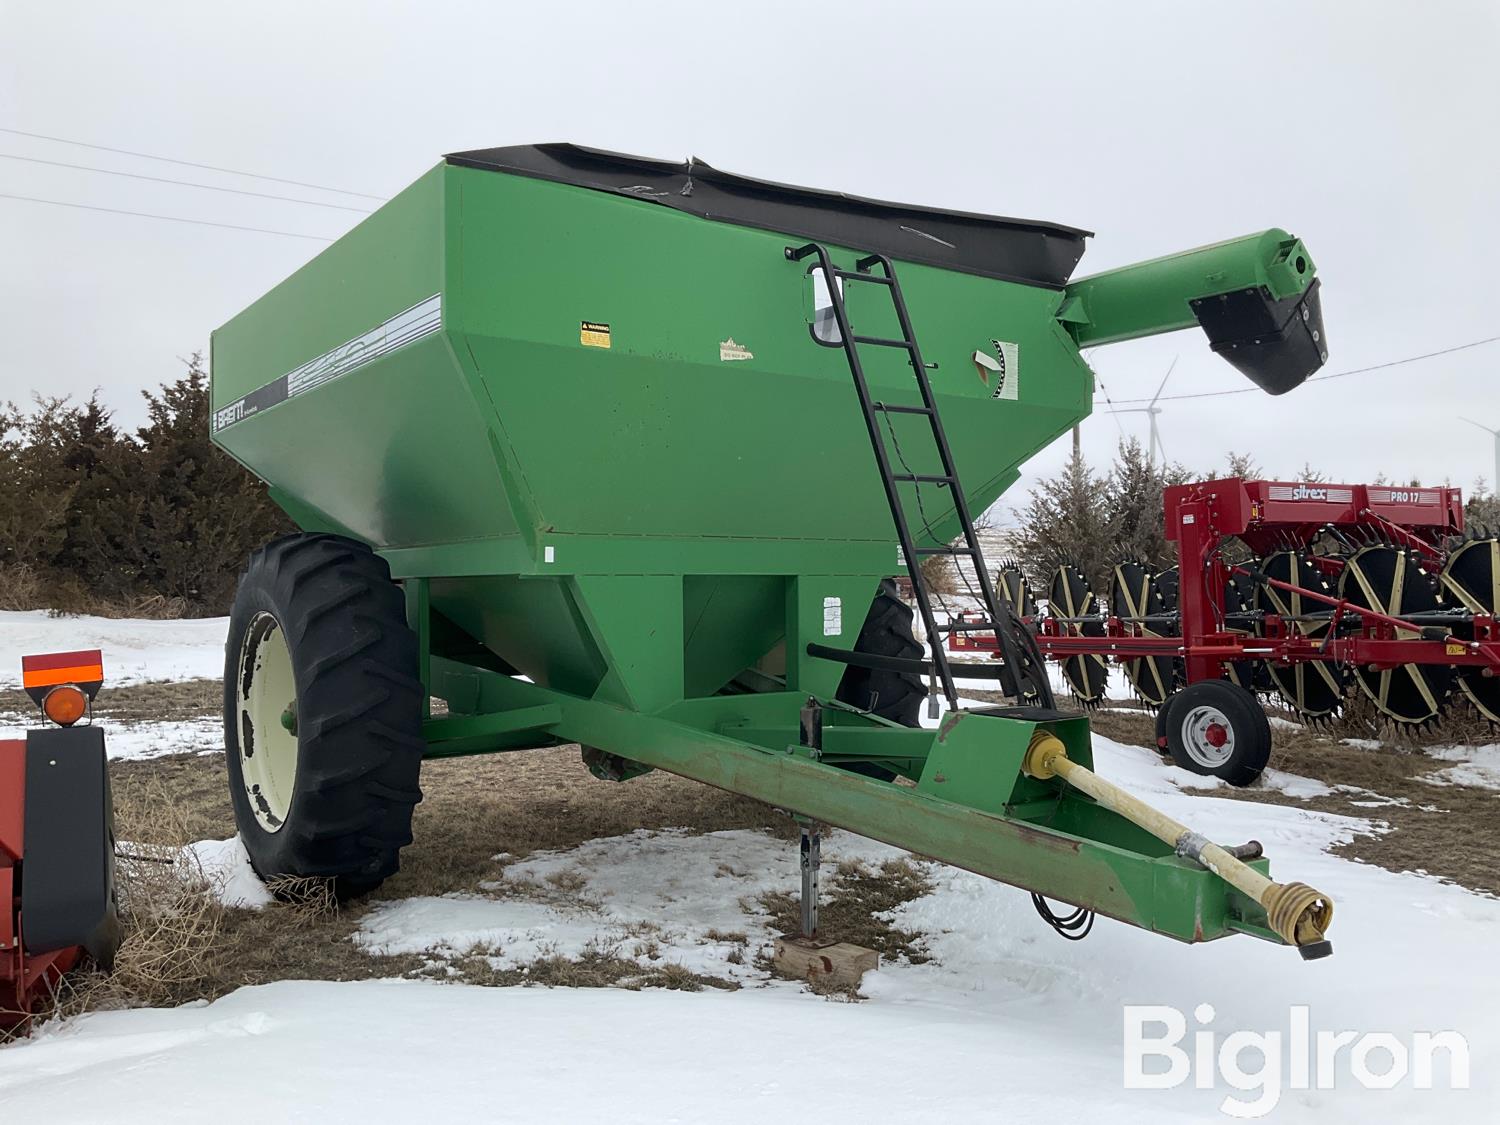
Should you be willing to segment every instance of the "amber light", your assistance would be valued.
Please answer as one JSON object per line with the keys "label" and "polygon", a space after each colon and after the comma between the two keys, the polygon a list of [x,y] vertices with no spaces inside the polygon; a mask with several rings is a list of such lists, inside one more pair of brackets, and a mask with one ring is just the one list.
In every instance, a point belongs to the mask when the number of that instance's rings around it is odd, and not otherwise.
{"label": "amber light", "polygon": [[86,714],[88,704],[87,695],[78,687],[71,684],[55,686],[45,697],[43,703],[43,710],[48,719],[61,726],[67,727],[72,725]]}

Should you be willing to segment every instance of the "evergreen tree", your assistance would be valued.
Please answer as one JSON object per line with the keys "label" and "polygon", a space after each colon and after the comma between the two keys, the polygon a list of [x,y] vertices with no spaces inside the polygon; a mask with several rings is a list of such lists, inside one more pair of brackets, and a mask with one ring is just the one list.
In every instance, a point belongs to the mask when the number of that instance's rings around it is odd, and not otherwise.
{"label": "evergreen tree", "polygon": [[1301,482],[1313,484],[1320,483],[1326,483],[1329,478],[1325,475],[1311,466],[1306,460],[1296,479]]}
{"label": "evergreen tree", "polygon": [[263,484],[210,443],[208,382],[200,357],[195,354],[181,378],[145,395],[149,421],[129,440],[120,442],[99,464],[101,502],[80,515],[79,538],[88,546],[78,566],[91,589],[110,599],[166,598],[194,613],[225,613],[248,552],[292,526],[268,498]]}
{"label": "evergreen tree", "polygon": [[0,564],[43,574],[56,565],[67,538],[68,524],[82,473],[71,461],[80,411],[65,399],[37,397],[29,414],[9,403],[0,408]]}
{"label": "evergreen tree", "polygon": [[1107,588],[1107,575],[1114,561],[1110,551],[1115,538],[1109,515],[1106,482],[1093,472],[1081,456],[1073,456],[1057,476],[1043,480],[1030,490],[1028,503],[1021,515],[1015,543],[1018,558],[1035,590],[1046,591],[1057,568],[1065,562],[1080,567],[1098,592]]}
{"label": "evergreen tree", "polygon": [[1252,456],[1231,451],[1226,458],[1227,471],[1222,475],[1229,478],[1258,479],[1262,477],[1262,469]]}
{"label": "evergreen tree", "polygon": [[1111,562],[1129,557],[1161,566],[1170,565],[1173,556],[1164,534],[1163,492],[1167,485],[1184,483],[1192,478],[1184,467],[1176,463],[1160,466],[1154,464],[1137,438],[1121,440],[1107,484],[1106,520],[1115,538]]}
{"label": "evergreen tree", "polygon": [[1478,534],[1500,534],[1500,495],[1489,489],[1485,478],[1481,476],[1475,480],[1465,504],[1465,518],[1466,528]]}

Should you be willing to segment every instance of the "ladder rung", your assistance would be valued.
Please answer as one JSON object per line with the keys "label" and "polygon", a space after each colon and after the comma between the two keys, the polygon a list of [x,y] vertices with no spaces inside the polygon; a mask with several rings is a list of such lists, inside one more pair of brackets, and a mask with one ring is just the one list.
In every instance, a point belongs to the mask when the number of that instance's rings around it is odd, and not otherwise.
{"label": "ladder rung", "polygon": [[968,548],[938,547],[918,547],[913,549],[917,555],[934,555],[938,554],[960,556],[966,555],[971,557],[976,553]]}
{"label": "ladder rung", "polygon": [[835,277],[845,279],[877,283],[889,286],[894,282],[890,277],[863,272],[849,271],[835,269],[833,272]]}
{"label": "ladder rung", "polygon": [[910,406],[893,404],[877,403],[872,404],[873,409],[888,413],[899,414],[918,414],[931,416],[934,412],[931,408],[920,406]]}
{"label": "ladder rung", "polygon": [[941,475],[905,474],[893,474],[891,479],[899,482],[920,483],[931,483],[952,484],[957,483],[953,477]]}
{"label": "ladder rung", "polygon": [[857,344],[905,349],[909,351],[915,351],[915,344],[911,341],[905,340],[854,335],[853,341]]}

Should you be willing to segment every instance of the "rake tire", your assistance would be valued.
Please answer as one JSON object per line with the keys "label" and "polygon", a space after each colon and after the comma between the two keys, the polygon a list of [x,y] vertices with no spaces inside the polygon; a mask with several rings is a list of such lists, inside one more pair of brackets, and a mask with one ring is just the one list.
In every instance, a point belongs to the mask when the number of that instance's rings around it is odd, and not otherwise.
{"label": "rake tire", "polygon": [[1202,680],[1189,685],[1169,698],[1164,723],[1168,752],[1177,766],[1197,774],[1217,777],[1236,787],[1250,786],[1261,776],[1270,758],[1272,738],[1267,717],[1257,698],[1249,691],[1227,680]]}

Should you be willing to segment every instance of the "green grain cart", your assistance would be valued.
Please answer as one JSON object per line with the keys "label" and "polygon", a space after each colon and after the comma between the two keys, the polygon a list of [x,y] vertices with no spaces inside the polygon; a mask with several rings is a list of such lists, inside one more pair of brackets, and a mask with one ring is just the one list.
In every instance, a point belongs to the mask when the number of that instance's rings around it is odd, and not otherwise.
{"label": "green grain cart", "polygon": [[[1029,639],[991,587],[970,520],[1016,480],[1021,464],[1090,413],[1092,378],[1079,349],[1200,325],[1220,353],[1271,394],[1293,388],[1326,359],[1313,263],[1300,242],[1279,229],[1071,282],[1087,232],[1063,226],[881,202],[561,144],[454,153],[213,335],[213,434],[217,444],[259,476],[301,530],[252,555],[232,612],[225,671],[226,750],[237,824],[259,874],[331,877],[342,894],[363,893],[394,872],[409,834],[422,759],[578,743],[596,776],[619,781],[657,767],[939,859],[1044,896],[1189,942],[1241,932],[1323,954],[1330,902],[1302,885],[1271,883],[1264,857],[1223,851],[1094,776],[1086,719],[1058,712]],[[909,574],[927,637],[945,629],[917,565],[930,554],[973,555],[979,598],[1004,643],[1000,679],[1015,706],[962,710],[941,643],[925,655],[890,578]],[[920,729],[917,711],[931,686],[953,706],[936,731]]]}

